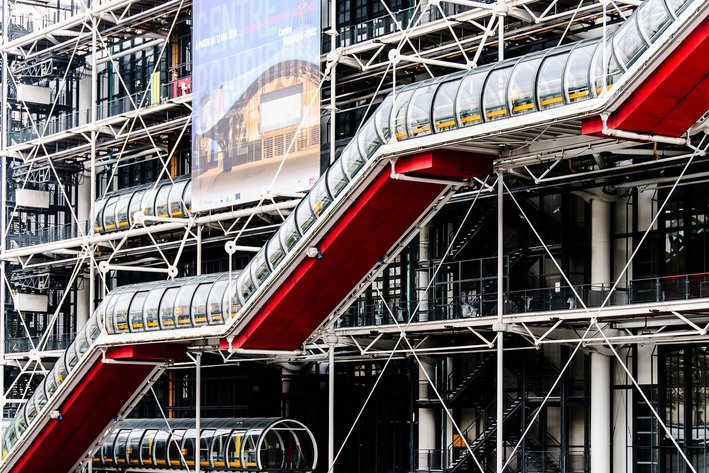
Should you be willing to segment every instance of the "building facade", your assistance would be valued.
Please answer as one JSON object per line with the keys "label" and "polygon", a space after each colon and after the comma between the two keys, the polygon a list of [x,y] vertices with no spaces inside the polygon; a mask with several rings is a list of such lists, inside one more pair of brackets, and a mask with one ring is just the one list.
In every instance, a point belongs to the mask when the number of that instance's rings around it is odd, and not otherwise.
{"label": "building facade", "polygon": [[[390,217],[370,220],[373,228],[350,237],[342,262],[375,258],[294,349],[233,349],[232,338],[217,335],[189,338],[188,355],[162,363],[112,412],[102,412],[110,429],[84,445],[70,470],[89,471],[107,438],[118,441],[122,418],[192,418],[291,417],[312,430],[319,455],[316,471],[359,472],[506,471],[535,472],[709,472],[709,354],[709,192],[707,188],[707,0],[569,1],[322,0],[320,70],[305,63],[270,70],[230,111],[228,135],[253,136],[259,127],[257,116],[277,81],[297,90],[304,104],[320,95],[319,124],[312,114],[279,129],[261,128],[261,138],[229,156],[206,138],[192,143],[192,111],[212,105],[192,102],[194,3],[188,0],[62,0],[52,4],[4,0],[2,20],[2,273],[0,346],[4,444],[0,471],[26,471],[15,458],[42,449],[42,437],[29,437],[34,417],[18,427],[18,416],[38,415],[59,386],[50,387],[55,372],[70,380],[72,349],[80,360],[82,338],[127,335],[138,346],[150,330],[218,325],[238,316],[262,283],[258,264],[275,273],[269,242],[286,232],[303,197],[315,222],[336,199],[330,167],[358,163],[337,193],[373,155],[391,165],[390,179],[441,187],[389,246],[375,256],[356,240],[375,241],[404,212],[392,203]],[[259,200],[193,212],[192,170],[213,164],[220,172],[207,186],[229,188],[223,172],[246,163],[301,154],[319,144],[324,195],[265,188]],[[487,163],[463,179],[403,171],[408,156]],[[205,441],[175,468],[230,469],[229,460],[208,456],[214,444]],[[136,470],[157,466],[116,447],[111,468],[103,456],[93,471]],[[313,261],[328,259],[324,237],[302,250]],[[315,298],[327,299],[333,282],[321,279],[310,284]],[[292,320],[306,319],[313,301],[303,299]],[[46,408],[47,419],[64,417],[64,407]],[[389,198],[390,202],[416,200],[424,191]],[[305,239],[308,230],[299,215],[294,234]],[[32,399],[38,388],[47,394],[42,405]],[[240,298],[227,296],[233,278]],[[134,447],[151,451],[141,436]]]}

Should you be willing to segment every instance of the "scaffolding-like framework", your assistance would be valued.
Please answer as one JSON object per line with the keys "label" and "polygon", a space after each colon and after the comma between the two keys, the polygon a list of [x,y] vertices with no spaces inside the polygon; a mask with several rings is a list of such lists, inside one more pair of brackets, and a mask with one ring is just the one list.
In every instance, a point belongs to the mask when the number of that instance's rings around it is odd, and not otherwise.
{"label": "scaffolding-like framework", "polygon": [[[248,242],[272,232],[303,196],[265,192],[256,204],[175,218],[147,217],[121,231],[96,233],[95,204],[102,196],[98,191],[99,176],[105,176],[104,192],[113,191],[118,167],[153,159],[158,170],[156,181],[173,178],[171,164],[190,134],[192,102],[179,65],[166,55],[179,25],[189,19],[191,0],[80,0],[47,6],[15,0],[2,1],[2,100],[1,144],[3,237],[0,246],[0,308],[15,313],[28,342],[24,348],[8,353],[6,324],[0,324],[0,385],[5,386],[8,367],[17,370],[11,387],[0,399],[4,412],[11,412],[25,400],[33,377],[42,376],[62,351],[50,336],[71,303],[75,327],[85,321],[121,271],[162,273],[167,279],[177,276],[187,248],[195,249],[197,275],[202,271],[203,233],[209,229],[210,243],[225,244],[224,255],[230,261],[259,249]],[[671,440],[673,436],[640,389],[625,361],[624,351],[630,344],[703,342],[709,329],[709,296],[669,301],[615,305],[612,300],[618,288],[625,287],[632,262],[670,198],[663,200],[613,281],[603,281],[600,302],[591,306],[566,274],[518,200],[519,192],[554,186],[596,196],[605,185],[636,186],[664,183],[673,191],[684,183],[702,181],[708,172],[700,162],[707,150],[706,123],[702,118],[681,138],[612,135],[588,136],[580,133],[583,104],[576,119],[560,118],[526,126],[522,119],[511,125],[488,124],[471,140],[469,130],[454,131],[445,144],[435,135],[423,139],[418,146],[448,148],[495,155],[495,175],[448,196],[471,204],[440,260],[432,264],[430,275],[417,281],[428,292],[445,261],[465,237],[463,228],[479,197],[497,196],[498,244],[495,260],[497,288],[505,287],[504,213],[519,214],[557,270],[564,290],[573,294],[569,309],[514,313],[425,321],[416,318],[428,303],[420,302],[403,318],[382,294],[376,281],[425,224],[411,232],[366,276],[297,353],[220,352],[224,363],[266,358],[294,362],[369,359],[391,360],[393,356],[441,355],[495,350],[498,376],[502,377],[505,334],[515,334],[532,348],[554,343],[572,347],[572,355],[558,376],[557,383],[581,348],[612,356],[644,398]],[[338,30],[338,0],[324,1],[321,108],[331,160],[340,148],[337,122],[350,111],[367,111],[389,93],[409,83],[525,53],[541,43],[544,47],[608,34],[639,5],[639,1],[500,0],[492,3],[467,0],[419,0],[409,9],[393,12],[384,0],[380,0],[384,16]],[[163,60],[174,73],[161,88],[160,101],[151,100],[150,84],[106,108],[99,99],[100,71],[111,67],[121,87],[131,91],[119,60],[147,49],[155,54],[149,72],[159,72]],[[55,298],[40,339],[34,338],[17,298],[29,293],[46,295],[51,290]],[[384,309],[376,325],[345,327],[338,322],[369,287]],[[61,205],[38,212],[17,203],[18,189],[51,193]],[[459,346],[427,344],[429,337],[453,331],[470,332],[478,342]],[[498,388],[497,471],[503,471],[510,460],[503,455],[503,390],[501,382]],[[22,225],[42,214],[42,225],[55,229],[22,240]],[[42,104],[25,97],[26,88],[43,87],[50,98]],[[336,462],[331,409],[328,472]],[[506,306],[504,291],[497,290],[496,308]],[[391,154],[406,151],[406,142],[392,145]],[[464,438],[450,411],[445,410],[456,431]],[[201,350],[192,355],[199,374]]]}

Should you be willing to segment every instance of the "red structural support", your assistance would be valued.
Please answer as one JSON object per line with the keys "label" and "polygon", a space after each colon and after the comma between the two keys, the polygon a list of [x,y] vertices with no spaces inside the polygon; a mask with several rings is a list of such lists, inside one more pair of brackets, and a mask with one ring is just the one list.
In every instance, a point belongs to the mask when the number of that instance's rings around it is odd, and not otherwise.
{"label": "red structural support", "polygon": [[[391,168],[386,166],[316,245],[322,255],[322,259],[306,258],[299,264],[233,341],[232,347],[255,349],[294,349],[300,346],[357,284],[401,237],[441,193],[445,186],[441,184],[391,179]],[[488,175],[492,170],[492,157],[479,156],[446,150],[437,150],[399,158],[396,164],[396,173],[426,178],[457,179]],[[225,339],[221,346],[229,347]]]}
{"label": "red structural support", "polygon": [[15,473],[67,472],[82,458],[87,448],[101,435],[113,418],[143,384],[153,370],[154,366],[146,364],[136,364],[132,362],[161,361],[185,358],[185,345],[142,345],[110,348],[106,354],[106,358],[119,363],[104,363],[100,358],[95,362],[88,372],[76,385],[69,396],[58,409],[62,419],[51,419],[34,438],[28,449],[23,452],[10,472]]}
{"label": "red structural support", "polygon": [[[608,119],[608,127],[633,132],[677,137],[683,133],[703,115],[709,107],[709,70],[706,66],[709,62],[709,19],[705,19],[682,43],[678,45],[662,63],[623,103]],[[602,135],[602,122],[600,117],[593,117],[583,121],[582,132],[586,135]]]}

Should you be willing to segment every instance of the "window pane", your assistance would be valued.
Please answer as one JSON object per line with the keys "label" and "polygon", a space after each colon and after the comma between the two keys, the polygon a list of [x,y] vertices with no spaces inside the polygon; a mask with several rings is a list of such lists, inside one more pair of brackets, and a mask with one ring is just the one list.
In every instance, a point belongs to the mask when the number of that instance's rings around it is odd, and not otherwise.
{"label": "window pane", "polygon": [[[591,70],[591,78],[595,94],[599,95],[603,90],[604,61],[602,61],[603,51],[604,47],[602,41],[597,47],[594,55],[593,64]],[[605,63],[607,68],[606,73],[606,88],[610,88],[622,72],[622,70],[612,53],[612,47],[611,40],[607,40],[605,48],[605,55],[606,59]]]}
{"label": "window pane", "polygon": [[622,63],[626,68],[632,64],[646,48],[646,44],[639,31],[636,20],[638,18],[634,15],[629,17],[619,29],[615,33],[613,39],[613,43],[617,59]]}
{"label": "window pane", "polygon": [[153,457],[152,459],[153,448],[155,444],[155,438],[158,432],[157,430],[148,430],[145,434],[142,441],[140,451],[140,459],[143,466],[153,465]]}
{"label": "window pane", "polygon": [[224,296],[222,306],[225,313],[225,317],[232,318],[236,317],[241,306],[241,305],[238,299],[236,288],[237,284],[235,279],[231,279],[228,283]]}
{"label": "window pane", "polygon": [[321,176],[320,178],[312,188],[309,194],[310,205],[316,217],[320,216],[325,209],[329,206],[332,200],[327,188],[326,176]]}
{"label": "window pane", "polygon": [[638,23],[640,27],[651,42],[671,23],[672,18],[666,8],[664,0],[646,0],[638,10]]}
{"label": "window pane", "polygon": [[343,161],[339,160],[329,167],[327,171],[327,180],[328,186],[332,195],[336,197],[346,186],[349,181],[343,170],[341,165]]}
{"label": "window pane", "polygon": [[487,73],[473,73],[466,76],[461,83],[457,98],[458,104],[457,110],[461,126],[467,126],[476,124],[482,122],[481,110],[480,108],[482,87]]}
{"label": "window pane", "polygon": [[371,158],[381,145],[381,140],[377,132],[373,118],[370,118],[358,133],[359,147],[365,159]]}
{"label": "window pane", "polygon": [[146,330],[154,330],[159,329],[159,307],[161,299],[166,288],[157,288],[148,293],[144,306],[144,314],[146,326]]}
{"label": "window pane", "polygon": [[583,46],[577,47],[571,52],[567,63],[565,80],[566,84],[567,99],[569,103],[572,103],[589,99],[590,97],[589,71],[593,54],[597,45],[596,43],[591,43]]}
{"label": "window pane", "polygon": [[538,100],[542,110],[548,109],[564,105],[564,100],[562,90],[562,78],[565,65],[569,52],[564,52],[566,53],[549,56],[544,59],[539,72],[537,91]]}
{"label": "window pane", "polygon": [[455,98],[460,86],[460,79],[441,84],[438,89],[435,96],[433,108],[433,120],[436,133],[456,128],[457,124],[455,114]]}
{"label": "window pane", "polygon": [[195,326],[204,325],[207,323],[207,299],[212,288],[212,283],[206,283],[199,286],[194,294],[192,302],[192,320]]}
{"label": "window pane", "polygon": [[133,332],[137,332],[144,331],[143,307],[148,294],[147,290],[142,292],[138,292],[133,299],[130,305],[129,313],[130,321],[130,330]]}
{"label": "window pane", "polygon": [[179,290],[180,289],[176,287],[166,289],[160,304],[160,323],[162,329],[170,329],[175,327],[174,304],[176,295]]}
{"label": "window pane", "polygon": [[174,312],[177,327],[188,327],[192,325],[190,316],[191,304],[197,285],[196,283],[184,285],[179,291],[176,298]]}
{"label": "window pane", "polygon": [[349,145],[344,150],[340,158],[344,172],[350,178],[354,177],[357,172],[365,163],[365,162],[360,153],[357,144],[352,140]]}
{"label": "window pane", "polygon": [[141,207],[144,215],[149,216],[155,216],[155,198],[158,191],[157,187],[152,187],[145,191],[142,198]]}
{"label": "window pane", "polygon": [[298,224],[302,234],[304,234],[312,225],[315,221],[316,217],[314,213],[310,208],[310,205],[307,198],[303,198],[300,202],[295,211]]}
{"label": "window pane", "polygon": [[133,293],[128,292],[118,295],[114,313],[114,322],[113,327],[116,333],[124,332],[128,331],[128,308],[133,295]]}
{"label": "window pane", "polygon": [[483,106],[485,113],[485,117],[486,121],[498,120],[508,116],[507,99],[507,90],[512,69],[512,67],[506,67],[504,68],[495,70],[490,73],[486,82],[483,97]]}
{"label": "window pane", "polygon": [[172,188],[172,184],[164,184],[160,189],[157,195],[155,207],[157,216],[162,218],[169,217],[168,202],[169,195]]}
{"label": "window pane", "polygon": [[129,224],[134,224],[134,219],[135,213],[141,210],[141,204],[144,191],[142,190],[138,190],[133,193],[130,203],[128,211]]}
{"label": "window pane", "polygon": [[106,199],[101,199],[96,202],[95,207],[95,214],[96,218],[94,219],[95,231],[100,233],[104,230],[103,215],[103,211],[107,201]]}
{"label": "window pane", "polygon": [[249,265],[252,271],[252,277],[255,284],[258,287],[263,283],[270,274],[270,270],[267,264],[265,254],[265,249],[263,246],[257,253]]}
{"label": "window pane", "polygon": [[116,223],[118,228],[127,228],[129,224],[128,221],[128,207],[132,193],[128,193],[120,196],[117,202],[116,207]]}
{"label": "window pane", "polygon": [[277,232],[269,240],[266,246],[267,250],[267,255],[271,266],[275,268],[285,256],[285,252],[282,247]]}
{"label": "window pane", "polygon": [[131,430],[121,430],[118,434],[117,438],[115,442],[114,455],[114,461],[118,464],[126,464],[126,453],[127,439],[130,434]]}
{"label": "window pane", "polygon": [[136,429],[131,432],[128,439],[127,444],[127,452],[128,460],[131,465],[138,465],[140,456],[140,442],[142,435],[144,431],[141,429]]}
{"label": "window pane", "polygon": [[296,227],[295,217],[295,213],[293,211],[284,222],[278,232],[279,235],[284,248],[288,251],[295,245],[300,238],[300,235]]}
{"label": "window pane", "polygon": [[237,280],[237,293],[242,303],[246,303],[250,297],[255,291],[256,287],[253,282],[250,273],[248,266],[244,271],[242,271]]}
{"label": "window pane", "polygon": [[510,80],[510,104],[513,115],[517,115],[532,112],[536,110],[535,90],[535,82],[537,71],[542,60],[541,56],[533,59],[522,61],[515,66]]}
{"label": "window pane", "polygon": [[192,209],[191,208],[191,199],[192,181],[189,181],[184,191],[183,198],[184,203],[187,211],[189,213],[191,213]]}
{"label": "window pane", "polygon": [[187,184],[187,181],[182,181],[177,183],[171,188],[168,200],[169,202],[169,213],[171,217],[177,217],[177,218],[185,216],[184,208],[183,203],[183,195],[185,188]]}
{"label": "window pane", "polygon": [[390,123],[393,100],[391,95],[389,95],[378,108],[375,114],[375,118],[377,127],[381,136],[387,141],[391,138]]}
{"label": "window pane", "polygon": [[175,430],[169,442],[168,449],[168,461],[169,465],[175,466],[179,466],[183,465],[181,451],[182,439],[185,433],[185,430]]}
{"label": "window pane", "polygon": [[397,141],[402,141],[408,139],[408,134],[406,129],[407,113],[410,104],[410,100],[414,91],[418,84],[405,87],[401,92],[397,92],[395,99],[395,105],[396,109],[395,118],[395,136]]}
{"label": "window pane", "polygon": [[222,302],[223,302],[224,295],[228,282],[228,278],[215,282],[209,294],[208,305],[208,319],[210,324],[220,324],[224,323],[224,318]]}
{"label": "window pane", "polygon": [[115,210],[118,197],[114,196],[109,199],[103,212],[104,220],[103,218],[104,228],[107,231],[111,231],[116,229]]}
{"label": "window pane", "polygon": [[416,89],[412,97],[407,119],[409,137],[412,138],[432,134],[431,119],[431,110],[433,95],[437,87],[437,83],[422,85]]}

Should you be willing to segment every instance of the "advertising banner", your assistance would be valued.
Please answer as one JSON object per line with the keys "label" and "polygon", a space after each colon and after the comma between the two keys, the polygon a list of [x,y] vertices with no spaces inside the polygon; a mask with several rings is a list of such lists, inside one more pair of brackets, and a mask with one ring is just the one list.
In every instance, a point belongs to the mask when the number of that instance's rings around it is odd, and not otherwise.
{"label": "advertising banner", "polygon": [[316,181],[319,171],[320,134],[319,107],[320,0],[201,0],[193,3],[193,70],[192,177],[192,208],[197,212],[259,200],[267,191],[275,194],[306,190]]}

